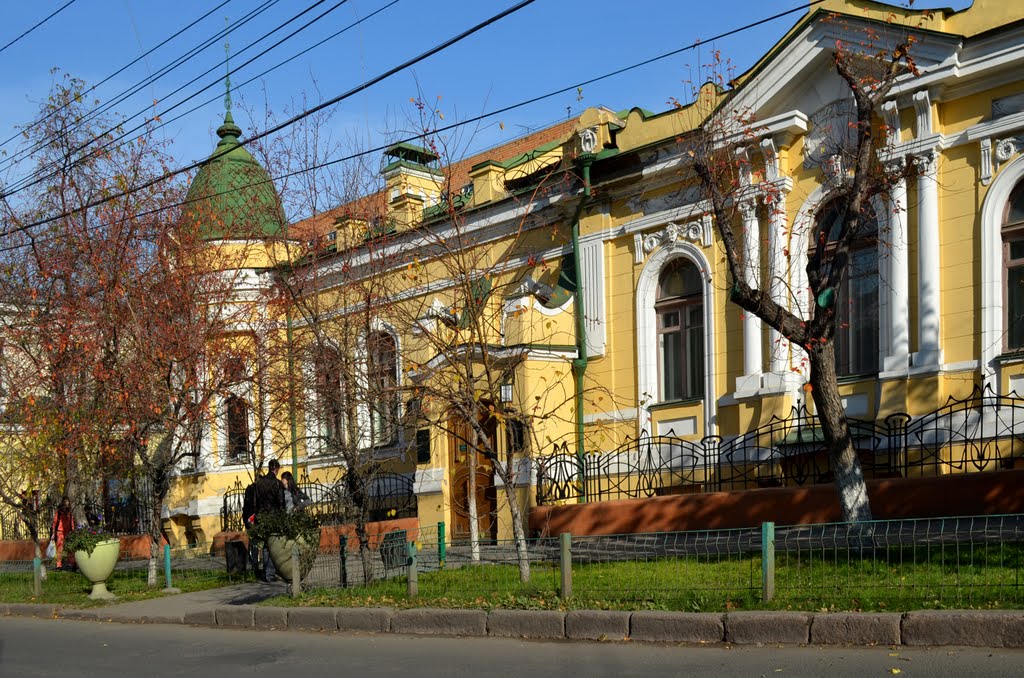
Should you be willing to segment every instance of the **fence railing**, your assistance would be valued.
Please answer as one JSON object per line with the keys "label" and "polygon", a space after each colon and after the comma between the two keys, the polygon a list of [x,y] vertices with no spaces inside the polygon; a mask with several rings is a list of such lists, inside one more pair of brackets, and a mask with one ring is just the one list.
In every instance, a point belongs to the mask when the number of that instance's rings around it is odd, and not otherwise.
{"label": "fence railing", "polygon": [[[381,472],[372,476],[365,493],[369,521],[376,521],[417,516],[417,502],[412,478],[397,473]],[[311,500],[304,510],[317,518],[321,525],[336,525],[349,522],[355,503],[342,480],[334,485],[310,481],[307,476],[296,485]],[[226,531],[242,531],[244,527],[242,516],[245,487],[240,479],[224,493],[221,510],[221,530]]]}
{"label": "fence railing", "polygon": [[[729,440],[714,435],[695,442],[671,435],[659,436],[642,435],[610,451],[574,455],[564,443],[550,454],[537,458],[537,504],[542,505],[566,501],[589,502],[628,498],[827,483],[833,481],[820,421],[800,403],[784,418],[775,416],[766,424]],[[996,470],[1024,467],[1024,399],[1016,394],[1002,395],[978,387],[965,399],[950,398],[942,408],[916,418],[904,413],[893,413],[880,422],[849,419],[852,441],[867,478],[909,477]]]}

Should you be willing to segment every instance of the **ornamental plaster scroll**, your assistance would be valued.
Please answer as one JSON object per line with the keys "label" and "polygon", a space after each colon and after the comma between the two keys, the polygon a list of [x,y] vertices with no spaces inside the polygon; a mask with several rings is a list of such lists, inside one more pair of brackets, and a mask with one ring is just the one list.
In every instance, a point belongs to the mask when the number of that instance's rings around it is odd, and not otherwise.
{"label": "ornamental plaster scroll", "polygon": [[932,134],[931,102],[929,94],[927,90],[922,90],[913,94],[912,99],[915,111],[916,123],[916,134],[918,138],[923,138]]}
{"label": "ornamental plaster scroll", "polygon": [[997,140],[995,143],[995,156],[997,163],[1005,163],[1024,148],[1024,136],[1015,136]]}
{"label": "ornamental plaster scroll", "polygon": [[988,186],[991,182],[993,174],[992,157],[992,141],[988,138],[980,140],[980,178],[983,185]]}
{"label": "ornamental plaster scroll", "polygon": [[934,148],[914,156],[914,162],[919,171],[922,176],[934,176],[937,166],[939,154],[938,150]]}
{"label": "ornamental plaster scroll", "polygon": [[765,178],[767,182],[773,182],[779,178],[779,159],[773,139],[766,138],[761,141],[761,151],[764,158],[765,172]]}
{"label": "ornamental plaster scroll", "polygon": [[705,216],[700,219],[682,224],[670,222],[660,230],[643,236],[642,245],[644,254],[649,254],[659,246],[685,242],[689,242],[705,247],[711,246],[711,216]]}

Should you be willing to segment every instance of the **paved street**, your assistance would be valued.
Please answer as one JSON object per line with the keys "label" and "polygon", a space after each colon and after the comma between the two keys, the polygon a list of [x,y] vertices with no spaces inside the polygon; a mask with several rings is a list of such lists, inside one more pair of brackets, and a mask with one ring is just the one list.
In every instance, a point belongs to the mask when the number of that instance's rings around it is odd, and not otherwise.
{"label": "paved street", "polygon": [[668,675],[733,676],[890,676],[895,667],[904,676],[946,676],[983,675],[989,678],[1018,676],[1024,661],[1024,651],[943,648],[933,650],[874,648],[766,647],[762,648],[676,647],[626,643],[536,642],[479,638],[463,639],[370,635],[243,631],[161,625],[135,625],[0,617],[0,678],[92,676],[186,676],[193,678],[250,675],[258,668],[260,675],[317,676],[476,676],[553,675],[641,677]]}

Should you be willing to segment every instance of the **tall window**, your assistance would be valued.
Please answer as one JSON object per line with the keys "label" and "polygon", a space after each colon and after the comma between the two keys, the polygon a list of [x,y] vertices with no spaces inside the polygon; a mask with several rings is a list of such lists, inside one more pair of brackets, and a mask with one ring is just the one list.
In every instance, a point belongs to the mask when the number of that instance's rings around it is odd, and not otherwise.
{"label": "tall window", "polygon": [[[879,288],[877,238],[878,228],[876,216],[870,206],[866,206],[867,214],[857,238],[852,244],[849,252],[848,265],[840,284],[834,307],[836,312],[835,345],[837,373],[842,376],[878,373],[879,335]],[[820,212],[816,225],[814,246],[825,247],[827,252],[833,249],[838,239],[845,214],[844,204],[840,201],[832,201]]]}
{"label": "tall window", "polygon": [[368,359],[367,365],[372,439],[373,446],[389,445],[396,442],[398,426],[399,395],[397,391],[397,347],[395,339],[389,332],[373,332],[367,339]]}
{"label": "tall window", "polygon": [[704,338],[702,281],[699,271],[693,263],[684,259],[677,259],[669,265],[659,278],[655,307],[657,321],[661,400],[666,401],[701,397],[703,393],[704,371]]}
{"label": "tall window", "polygon": [[1024,350],[1024,182],[1017,185],[1011,194],[1005,209],[1002,228],[1005,290],[1004,319],[1004,347],[1009,350]]}
{"label": "tall window", "polygon": [[225,399],[227,435],[227,460],[234,462],[244,461],[248,459],[250,442],[249,437],[249,426],[248,407],[244,399],[234,395],[230,395]]}
{"label": "tall window", "polygon": [[346,426],[346,402],[342,372],[342,355],[335,349],[327,348],[323,352],[317,371],[317,394],[320,405],[320,414],[323,423],[322,432],[325,445],[317,447],[329,453],[344,442]]}

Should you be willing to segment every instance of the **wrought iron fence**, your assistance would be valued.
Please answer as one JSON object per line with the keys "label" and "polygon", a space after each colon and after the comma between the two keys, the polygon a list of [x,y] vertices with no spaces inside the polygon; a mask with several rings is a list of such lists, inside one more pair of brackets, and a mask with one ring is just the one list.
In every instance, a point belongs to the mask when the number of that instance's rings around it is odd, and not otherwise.
{"label": "wrought iron fence", "polygon": [[[537,504],[542,505],[565,501],[599,501],[628,498],[827,483],[833,480],[819,419],[800,403],[785,417],[774,416],[766,424],[729,440],[714,435],[695,442],[674,436],[639,436],[610,451],[575,455],[563,444],[537,460]],[[904,413],[893,413],[881,421],[849,420],[851,438],[867,478],[926,476],[1024,467],[1024,399],[1016,394],[1002,395],[978,387],[964,399],[950,398],[942,408],[916,418]]]}
{"label": "wrought iron fence", "polygon": [[[417,516],[417,502],[412,478],[399,474],[385,472],[373,476],[368,489],[367,506],[370,521],[376,521]],[[305,477],[297,485],[310,501],[303,510],[318,518],[321,525],[335,525],[347,522],[353,502],[343,483],[329,484],[314,482]],[[240,479],[224,493],[221,511],[221,530],[226,531],[240,531],[245,528],[242,518],[245,488]]]}
{"label": "wrought iron fence", "polygon": [[94,524],[102,524],[105,530],[116,535],[130,535],[149,534],[153,520],[153,500],[150,484],[146,481],[138,481],[127,484],[107,481],[106,492],[100,492],[98,497],[85,502],[85,512],[87,520]]}

